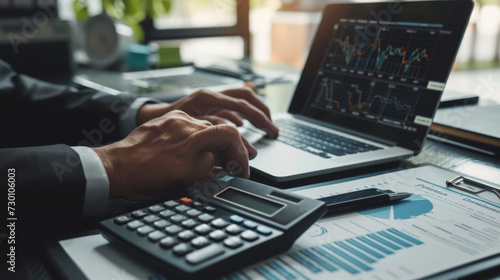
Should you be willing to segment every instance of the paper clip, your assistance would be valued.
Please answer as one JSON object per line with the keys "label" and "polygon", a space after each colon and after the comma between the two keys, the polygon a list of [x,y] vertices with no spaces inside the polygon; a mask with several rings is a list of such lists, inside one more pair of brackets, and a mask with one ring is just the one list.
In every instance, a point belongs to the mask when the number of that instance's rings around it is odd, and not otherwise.
{"label": "paper clip", "polygon": [[500,188],[495,186],[484,183],[473,179],[467,178],[463,176],[458,176],[446,182],[447,186],[452,186],[456,188],[472,194],[477,194],[481,193],[485,191],[489,191],[494,193],[500,200]]}

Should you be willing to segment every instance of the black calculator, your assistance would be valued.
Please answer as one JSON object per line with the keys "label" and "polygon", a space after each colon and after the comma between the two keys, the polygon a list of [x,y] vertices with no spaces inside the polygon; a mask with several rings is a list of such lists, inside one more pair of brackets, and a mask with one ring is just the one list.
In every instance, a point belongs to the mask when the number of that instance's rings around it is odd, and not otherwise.
{"label": "black calculator", "polygon": [[163,275],[166,279],[211,279],[280,253],[288,249],[301,234],[327,212],[324,202],[289,193],[273,187],[228,175],[224,175],[205,184],[187,197],[165,201],[130,213],[105,220],[100,223],[100,231],[105,238]]}

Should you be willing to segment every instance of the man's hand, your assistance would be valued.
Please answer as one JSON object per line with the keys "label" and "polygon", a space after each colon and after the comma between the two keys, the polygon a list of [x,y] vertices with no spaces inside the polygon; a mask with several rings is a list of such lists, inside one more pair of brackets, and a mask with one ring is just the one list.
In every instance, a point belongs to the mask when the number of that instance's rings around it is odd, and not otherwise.
{"label": "man's hand", "polygon": [[134,130],[123,140],[112,144],[94,149],[103,162],[110,182],[110,195],[128,199],[141,200],[154,198],[172,191],[174,187],[188,185],[207,176],[214,166],[216,154],[222,167],[237,176],[248,178],[250,174],[248,160],[256,156],[256,150],[242,137],[233,125],[212,125],[209,121],[196,119],[183,112],[176,110],[145,123]]}
{"label": "man's hand", "polygon": [[243,118],[247,119],[256,127],[266,132],[269,137],[274,138],[278,136],[279,129],[272,123],[269,110],[250,88],[228,90],[221,92],[216,92],[205,90],[200,90],[187,97],[170,104],[148,104],[143,106],[138,113],[137,122],[139,125],[149,120],[160,116],[172,110],[181,110],[193,117],[209,121],[213,124],[224,124],[227,120],[239,126],[243,124]]}

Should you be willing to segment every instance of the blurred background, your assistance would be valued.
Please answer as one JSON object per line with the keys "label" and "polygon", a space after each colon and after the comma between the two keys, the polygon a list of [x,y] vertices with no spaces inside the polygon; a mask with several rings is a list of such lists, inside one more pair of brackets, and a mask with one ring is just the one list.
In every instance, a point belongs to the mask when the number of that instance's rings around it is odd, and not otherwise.
{"label": "blurred background", "polygon": [[[333,2],[355,2],[357,1],[327,0],[249,0],[249,20],[251,59],[260,62],[275,62],[287,64],[298,67],[302,66],[316,27],[321,18],[321,10],[324,5]],[[492,67],[500,67],[500,0],[476,0],[474,12],[462,44],[455,69],[464,69]],[[161,10],[162,5],[155,5],[157,12],[154,19],[154,26],[159,29],[217,26],[231,26],[237,23],[237,7],[247,0],[170,0],[157,2],[169,3]],[[244,57],[242,38],[234,37],[232,38],[213,38],[206,40],[184,41],[181,49],[183,58],[190,61],[194,56],[205,55],[218,55],[239,58]],[[72,8],[75,2],[88,2],[88,14],[96,14],[100,12],[100,0],[60,0],[61,12],[61,19],[75,19],[75,14]],[[108,14],[122,18],[127,16],[123,11],[126,3],[134,0],[108,1],[114,4],[115,9],[107,9]],[[139,19],[144,16],[137,12]],[[141,0],[135,0],[139,2],[148,2]]]}
{"label": "blurred background", "polygon": [[[71,36],[71,48],[75,54],[77,64],[85,60],[81,54],[85,23],[89,18],[104,12],[110,16],[121,20],[133,30],[135,41],[139,43],[167,45],[179,47],[180,59],[183,63],[206,57],[218,56],[236,59],[248,58],[257,63],[273,63],[298,69],[302,67],[317,25],[321,17],[321,10],[324,5],[333,2],[356,2],[356,0],[347,1],[333,0],[144,0],[0,0],[0,57],[12,61],[24,59],[21,55],[13,56],[21,48],[28,48],[43,31],[31,36],[27,27],[46,27],[45,21],[63,21],[69,24],[68,30],[64,31],[65,27],[60,27],[55,33],[60,35],[66,33]],[[500,0],[476,0],[474,12],[458,55],[454,70],[463,70],[493,68],[500,66]],[[36,55],[27,55],[32,60],[43,52],[50,53],[49,49],[59,49],[55,52],[60,56],[64,47],[56,48],[51,46],[46,49],[38,45]],[[13,30],[18,30],[21,36],[12,36]],[[51,9],[57,9],[57,14],[51,14]],[[42,39],[48,41],[57,40],[53,38]]]}

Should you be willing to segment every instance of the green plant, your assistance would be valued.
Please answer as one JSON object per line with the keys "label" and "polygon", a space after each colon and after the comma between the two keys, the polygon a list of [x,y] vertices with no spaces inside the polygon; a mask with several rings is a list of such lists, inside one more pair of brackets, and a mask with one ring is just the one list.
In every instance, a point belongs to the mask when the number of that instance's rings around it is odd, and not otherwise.
{"label": "green plant", "polygon": [[[141,43],[144,39],[144,33],[140,24],[147,16],[154,19],[168,13],[171,8],[171,0],[102,0],[102,11],[111,17],[120,19],[130,26],[133,30],[137,41]],[[89,17],[88,6],[87,0],[73,0],[73,9],[77,20],[82,21]]]}

